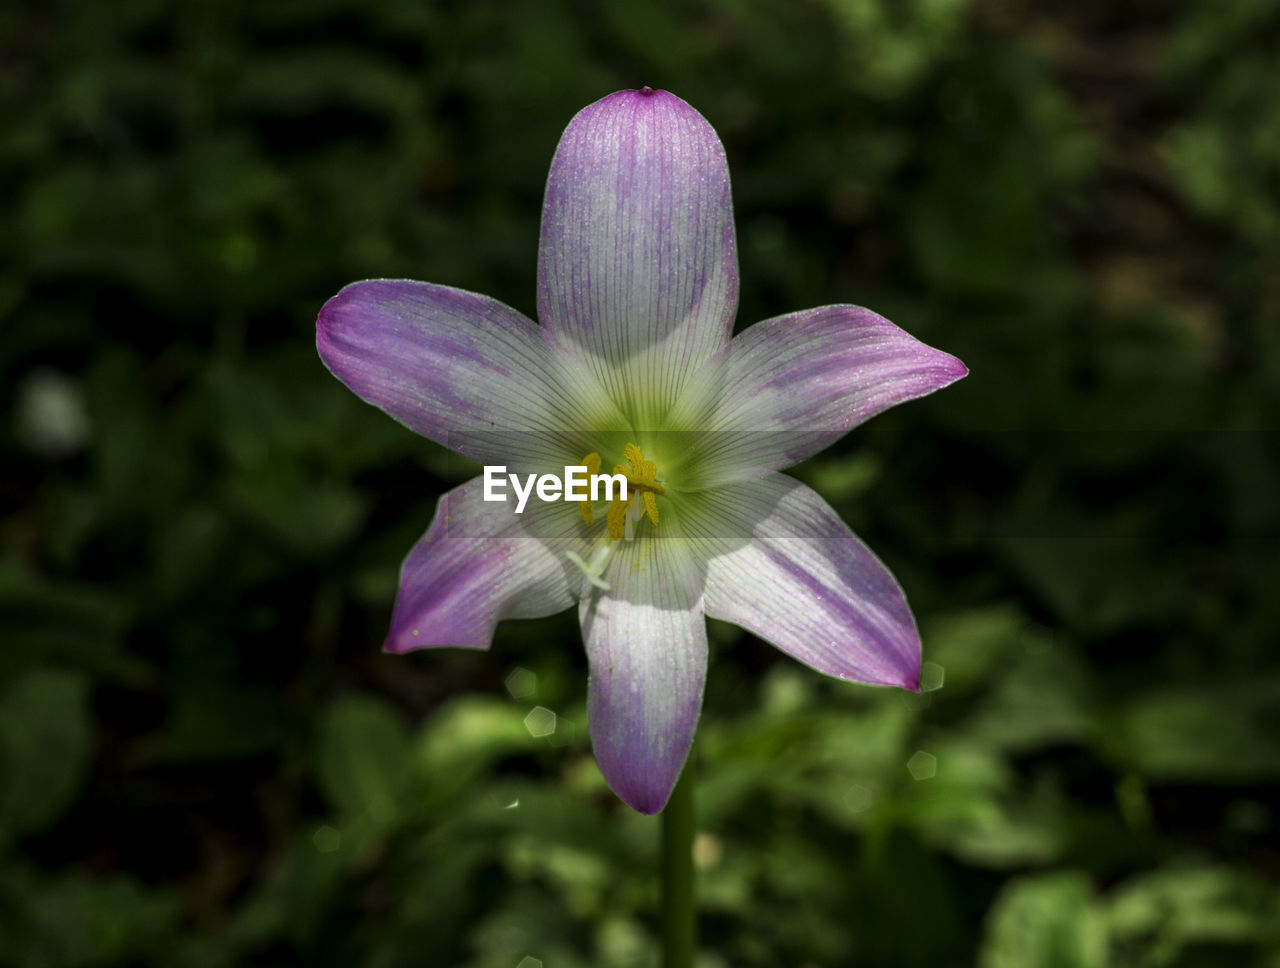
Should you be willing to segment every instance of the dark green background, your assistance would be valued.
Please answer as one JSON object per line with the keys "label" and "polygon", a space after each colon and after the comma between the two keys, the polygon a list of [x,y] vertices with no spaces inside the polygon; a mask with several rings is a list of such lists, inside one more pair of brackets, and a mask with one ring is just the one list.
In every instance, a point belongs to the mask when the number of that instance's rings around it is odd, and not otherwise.
{"label": "dark green background", "polygon": [[[400,562],[450,481],[447,455],[357,400],[318,363],[312,323],[323,300],[355,278],[408,276],[483,291],[532,315],[540,196],[557,137],[576,110],[615,89],[651,84],[683,96],[721,133],[734,179],[744,323],[829,302],[864,303],[970,365],[962,384],[879,417],[795,473],[819,488],[901,579],[922,626],[929,691],[918,696],[827,681],[730,627],[717,625],[698,754],[703,966],[1275,966],[1280,955],[1278,510],[1280,381],[1280,5],[1273,0],[1108,3],[1101,0],[837,0],[593,3],[18,0],[0,14],[0,965],[284,965],[649,966],[655,961],[656,820],[631,813],[603,786],[584,735],[585,662],[572,616],[502,626],[492,652],[381,655]],[[535,705],[558,714],[553,735],[534,738],[524,720]]]}

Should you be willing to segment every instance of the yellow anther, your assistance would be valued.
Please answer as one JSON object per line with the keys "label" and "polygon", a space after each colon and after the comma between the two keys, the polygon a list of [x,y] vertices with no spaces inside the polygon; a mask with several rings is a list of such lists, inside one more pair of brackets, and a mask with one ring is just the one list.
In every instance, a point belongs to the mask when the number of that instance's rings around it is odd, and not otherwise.
{"label": "yellow anther", "polygon": [[625,521],[629,505],[628,501],[617,499],[612,504],[609,510],[607,519],[609,536],[615,540],[623,538],[625,533]]}
{"label": "yellow anther", "polygon": [[624,450],[624,455],[631,467],[631,472],[627,473],[620,465],[615,468],[615,473],[625,473],[631,485],[648,488],[657,493],[665,493],[664,489],[656,483],[656,466],[654,462],[644,460],[643,455],[639,447],[629,443]]}
{"label": "yellow anther", "polygon": [[656,479],[656,466],[654,462],[645,460],[638,445],[628,443],[623,453],[631,469],[618,464],[614,468],[614,474],[622,474],[628,481],[628,496],[626,500],[616,499],[610,509],[608,523],[610,537],[616,540],[625,537],[626,515],[632,499],[637,493],[641,496],[646,515],[655,527],[659,521],[655,495],[665,494],[665,489]]}
{"label": "yellow anther", "polygon": [[[659,513],[654,496],[665,494],[665,488],[656,480],[656,463],[645,460],[638,445],[628,443],[623,451],[629,467],[620,464],[614,466],[613,473],[624,477],[627,482],[627,498],[614,498],[608,512],[607,523],[609,537],[618,541],[626,536],[626,519],[631,504],[638,494],[645,514],[654,527],[659,523]],[[600,454],[593,452],[584,457],[580,463],[587,468],[588,478],[598,474],[602,463]],[[594,515],[590,500],[579,505],[579,513],[587,525],[593,523]]]}
{"label": "yellow anther", "polygon": [[[593,452],[584,457],[581,462],[587,469],[588,480],[594,475],[598,473],[602,462],[599,453]],[[593,513],[590,500],[579,503],[579,513],[587,525],[593,523]]]}
{"label": "yellow anther", "polygon": [[659,518],[654,491],[641,491],[646,513],[652,524],[656,526],[659,522]]}

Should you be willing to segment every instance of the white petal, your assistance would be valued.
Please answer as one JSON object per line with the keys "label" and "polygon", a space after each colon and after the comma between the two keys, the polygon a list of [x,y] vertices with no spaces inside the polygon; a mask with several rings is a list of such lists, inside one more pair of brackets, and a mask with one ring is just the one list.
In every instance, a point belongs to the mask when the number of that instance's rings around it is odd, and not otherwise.
{"label": "white petal", "polygon": [[778,317],[755,324],[734,338],[691,384],[670,417],[670,426],[693,428],[699,435],[698,483],[703,486],[756,477],[791,465],[825,448],[854,427],[891,406],[932,393],[968,373],[960,360],[926,345],[874,312],[854,306],[828,306]]}
{"label": "white petal", "polygon": [[647,429],[663,416],[704,361],[728,342],[736,309],[738,280],[728,170],[723,149],[712,127],[689,105],[667,92],[646,90],[618,92],[583,109],[567,127],[554,158],[546,189],[539,254],[539,319],[556,345],[579,356],[634,426]]}
{"label": "white petal", "polygon": [[563,610],[575,602],[582,578],[566,557],[568,551],[579,546],[583,527],[574,504],[538,502],[535,497],[522,515],[514,514],[512,504],[483,501],[481,479],[476,477],[442,496],[429,529],[408,555],[402,567],[392,626],[385,648],[396,653],[435,645],[487,649],[500,619],[543,617]]}
{"label": "white petal", "polygon": [[580,602],[580,617],[590,668],[588,695],[589,722],[596,759],[609,784],[622,799],[642,813],[655,813],[663,808],[689,754],[700,710],[707,659],[707,638],[701,599],[701,577],[683,542],[677,538],[658,538],[650,535],[619,543],[605,575],[611,591],[597,592]]}
{"label": "white petal", "polygon": [[590,427],[617,424],[621,419],[601,389],[581,366],[576,373],[542,336],[537,325],[511,308],[486,296],[442,286],[410,281],[375,280],[349,285],[324,305],[317,321],[317,346],[325,365],[357,394],[418,433],[484,463],[503,463],[560,470],[566,459],[577,460],[590,449],[591,437],[574,431]]}
{"label": "white petal", "polygon": [[839,678],[917,689],[920,669],[920,642],[912,614],[894,577],[816,492],[792,479],[777,473],[721,490],[699,494],[680,520],[695,555],[706,562],[705,605],[708,616],[736,623],[817,670]]}

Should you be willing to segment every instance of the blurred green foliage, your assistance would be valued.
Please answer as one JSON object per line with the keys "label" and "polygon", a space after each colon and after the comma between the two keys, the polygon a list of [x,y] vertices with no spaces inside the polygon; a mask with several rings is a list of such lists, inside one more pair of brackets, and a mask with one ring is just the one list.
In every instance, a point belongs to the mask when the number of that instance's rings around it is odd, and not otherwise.
{"label": "blurred green foliage", "polygon": [[972,376],[943,394],[883,415],[795,473],[817,486],[899,575],[922,622],[926,691],[918,696],[827,682],[728,626],[712,625],[713,659],[698,753],[703,967],[794,965],[1189,968],[1279,964],[1280,598],[1274,591],[1280,520],[1280,89],[1277,0],[1040,4],[994,0],[712,0],[624,5],[324,0],[18,3],[0,11],[0,966],[59,968],[120,965],[642,966],[656,963],[656,821],[628,812],[603,786],[585,736],[585,665],[572,616],[502,626],[491,654],[380,655],[400,561],[453,477],[444,453],[357,401],[315,358],[312,322],[323,300],[358,277],[414,277],[484,291],[532,314],[540,193],[559,132],[578,108],[620,87],[663,86],[694,104],[723,136],[734,180],[742,276],[741,323],[828,302],[864,303],[969,363]]}

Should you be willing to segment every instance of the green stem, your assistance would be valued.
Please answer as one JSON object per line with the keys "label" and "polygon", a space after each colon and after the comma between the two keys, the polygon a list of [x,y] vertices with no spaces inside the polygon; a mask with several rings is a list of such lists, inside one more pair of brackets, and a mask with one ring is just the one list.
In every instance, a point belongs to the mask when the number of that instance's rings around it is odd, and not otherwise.
{"label": "green stem", "polygon": [[695,825],[694,780],[692,752],[662,814],[662,852],[661,863],[663,939],[663,968],[692,968],[695,959],[696,937],[695,880],[693,857],[693,842]]}

